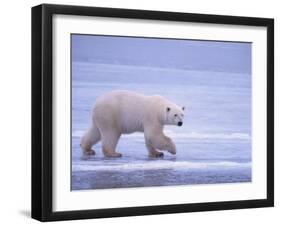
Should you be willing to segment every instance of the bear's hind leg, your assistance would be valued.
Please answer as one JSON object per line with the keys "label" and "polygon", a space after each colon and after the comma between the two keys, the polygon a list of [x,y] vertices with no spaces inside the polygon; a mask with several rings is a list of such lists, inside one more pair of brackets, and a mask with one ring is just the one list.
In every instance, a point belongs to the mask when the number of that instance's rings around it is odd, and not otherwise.
{"label": "bear's hind leg", "polygon": [[84,134],[81,140],[80,146],[82,150],[84,155],[88,156],[89,155],[95,155],[95,151],[92,148],[93,145],[97,143],[101,139],[101,135],[98,128],[93,124],[89,130]]}
{"label": "bear's hind leg", "polygon": [[107,157],[120,157],[123,155],[120,153],[116,152],[116,150],[115,150],[119,139],[121,134],[116,131],[113,131],[111,128],[111,131],[106,132],[102,134],[101,138],[102,144],[102,148],[103,154]]}

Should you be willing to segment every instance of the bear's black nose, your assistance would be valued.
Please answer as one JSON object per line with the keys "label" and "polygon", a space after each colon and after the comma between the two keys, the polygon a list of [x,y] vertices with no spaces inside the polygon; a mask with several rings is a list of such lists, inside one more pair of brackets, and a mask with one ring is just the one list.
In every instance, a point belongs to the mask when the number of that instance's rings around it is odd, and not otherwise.
{"label": "bear's black nose", "polygon": [[184,123],[180,121],[179,123],[178,121],[178,126],[182,126],[183,124]]}

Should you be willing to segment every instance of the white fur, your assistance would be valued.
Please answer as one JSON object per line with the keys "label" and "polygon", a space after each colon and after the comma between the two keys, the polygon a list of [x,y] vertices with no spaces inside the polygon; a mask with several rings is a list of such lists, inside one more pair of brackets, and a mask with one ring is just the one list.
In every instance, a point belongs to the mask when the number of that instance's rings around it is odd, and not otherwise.
{"label": "white fur", "polygon": [[162,156],[164,155],[155,149],[166,150],[173,154],[177,152],[174,144],[170,138],[164,135],[163,130],[163,125],[178,125],[178,123],[183,121],[184,113],[183,108],[159,95],[149,96],[130,91],[121,90],[117,90],[106,94],[98,98],[93,109],[91,128],[83,135],[81,142],[81,147],[85,155],[86,154],[92,154],[96,153],[90,148],[100,140],[102,143],[102,149],[105,156],[112,157],[119,157],[122,155],[115,151],[116,146],[121,134],[127,134],[135,132],[144,132],[146,146],[149,152],[150,156],[155,157]]}

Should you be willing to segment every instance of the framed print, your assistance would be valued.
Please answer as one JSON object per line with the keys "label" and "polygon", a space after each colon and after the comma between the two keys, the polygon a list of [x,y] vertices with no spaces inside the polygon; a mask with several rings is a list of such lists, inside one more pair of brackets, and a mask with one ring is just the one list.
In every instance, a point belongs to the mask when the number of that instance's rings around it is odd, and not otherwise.
{"label": "framed print", "polygon": [[41,221],[46,221],[174,213],[245,208],[268,207],[274,204],[274,19],[152,11],[43,4],[32,8],[32,217]]}

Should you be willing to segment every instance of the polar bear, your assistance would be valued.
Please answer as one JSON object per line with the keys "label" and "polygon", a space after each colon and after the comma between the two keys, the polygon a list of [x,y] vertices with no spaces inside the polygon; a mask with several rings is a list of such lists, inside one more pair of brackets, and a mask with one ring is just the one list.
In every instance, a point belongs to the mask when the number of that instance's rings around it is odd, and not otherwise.
{"label": "polar bear", "polygon": [[166,150],[172,154],[176,154],[176,147],[172,140],[163,133],[163,129],[164,125],[172,125],[183,126],[184,111],[184,107],[181,107],[161,96],[157,95],[149,96],[130,91],[122,90],[116,90],[105,94],[97,98],[96,103],[93,109],[91,126],[82,137],[80,145],[84,155],[94,155],[95,151],[91,147],[101,140],[103,154],[107,157],[121,157],[122,155],[115,150],[119,139],[122,134],[129,134],[135,132],[143,132],[144,134],[145,144],[150,157],[164,157],[163,153],[157,150]]}

